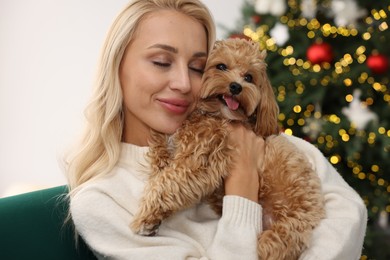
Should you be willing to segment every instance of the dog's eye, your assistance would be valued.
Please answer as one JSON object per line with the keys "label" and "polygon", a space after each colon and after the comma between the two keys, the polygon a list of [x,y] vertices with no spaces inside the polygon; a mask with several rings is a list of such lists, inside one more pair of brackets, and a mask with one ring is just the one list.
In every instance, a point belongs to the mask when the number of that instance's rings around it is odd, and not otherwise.
{"label": "dog's eye", "polygon": [[251,83],[253,80],[253,78],[251,74],[247,74],[244,76],[244,80],[247,82]]}
{"label": "dog's eye", "polygon": [[227,70],[227,66],[224,64],[220,64],[216,65],[216,68],[220,70],[225,71]]}

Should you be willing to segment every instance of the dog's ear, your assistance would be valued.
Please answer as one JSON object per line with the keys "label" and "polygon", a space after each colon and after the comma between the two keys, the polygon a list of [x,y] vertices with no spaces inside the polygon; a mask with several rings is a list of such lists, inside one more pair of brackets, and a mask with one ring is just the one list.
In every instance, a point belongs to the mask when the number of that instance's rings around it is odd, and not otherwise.
{"label": "dog's ear", "polygon": [[217,48],[222,46],[224,43],[222,40],[216,40],[214,43],[212,50],[213,48],[213,50]]}
{"label": "dog's ear", "polygon": [[266,50],[262,50],[259,55],[259,57],[261,60],[265,60],[267,56],[267,54]]}
{"label": "dog's ear", "polygon": [[257,111],[256,120],[254,128],[254,132],[258,135],[265,137],[270,135],[279,133],[278,121],[277,116],[278,118],[279,109],[271,84],[265,71],[261,74],[261,78],[262,76],[260,89],[261,93],[261,97]]}

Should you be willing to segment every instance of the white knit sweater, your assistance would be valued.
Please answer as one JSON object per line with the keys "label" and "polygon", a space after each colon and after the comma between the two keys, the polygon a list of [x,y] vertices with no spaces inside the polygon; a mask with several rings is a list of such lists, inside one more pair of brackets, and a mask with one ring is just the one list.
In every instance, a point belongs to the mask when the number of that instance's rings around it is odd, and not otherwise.
{"label": "white knit sweater", "polygon": [[[121,157],[116,166],[108,176],[88,183],[71,200],[70,210],[76,229],[99,259],[140,259],[144,260],[161,259],[173,260],[196,259],[228,260],[233,259],[258,259],[256,250],[257,236],[262,230],[261,206],[249,200],[236,196],[225,196],[223,203],[223,214],[220,219],[207,205],[201,204],[179,212],[162,223],[158,235],[154,237],[146,237],[133,234],[128,225],[137,210],[139,200],[148,177],[148,163],[145,158],[148,148],[123,143]],[[304,151],[321,179],[323,192],[325,197],[326,217],[314,231],[312,242],[311,246],[303,253],[300,259],[326,260],[333,259],[359,259],[362,248],[366,228],[367,214],[365,206],[358,194],[351,188],[347,184],[316,148],[307,142],[295,137],[285,136],[300,149]]]}

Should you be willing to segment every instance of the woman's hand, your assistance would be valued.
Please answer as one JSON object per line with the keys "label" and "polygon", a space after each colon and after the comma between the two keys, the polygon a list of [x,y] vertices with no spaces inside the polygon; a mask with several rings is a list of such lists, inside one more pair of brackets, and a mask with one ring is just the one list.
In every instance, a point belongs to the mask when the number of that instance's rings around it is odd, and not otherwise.
{"label": "woman's hand", "polygon": [[236,147],[236,157],[233,163],[234,163],[229,175],[225,180],[225,195],[235,195],[247,198],[258,203],[259,178],[258,175],[258,171],[263,162],[265,150],[264,152],[265,145],[263,138],[255,135],[253,131],[246,128],[240,124],[231,124],[230,127],[229,143]]}

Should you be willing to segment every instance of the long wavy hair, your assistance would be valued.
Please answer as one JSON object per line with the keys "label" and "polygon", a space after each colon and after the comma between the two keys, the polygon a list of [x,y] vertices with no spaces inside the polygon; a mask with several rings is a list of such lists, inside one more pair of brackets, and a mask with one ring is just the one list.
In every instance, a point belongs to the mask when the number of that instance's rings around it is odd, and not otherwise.
{"label": "long wavy hair", "polygon": [[174,10],[194,18],[204,26],[208,41],[208,49],[211,49],[215,40],[215,27],[213,19],[207,7],[198,0],[136,0],[130,2],[116,18],[109,31],[102,49],[100,60],[94,85],[94,91],[90,102],[85,110],[86,126],[79,142],[66,159],[65,164],[69,189],[69,196],[72,197],[83,184],[105,175],[110,172],[119,159],[124,122],[123,113],[123,99],[119,76],[119,67],[126,48],[132,41],[139,24],[148,14],[161,10]]}

